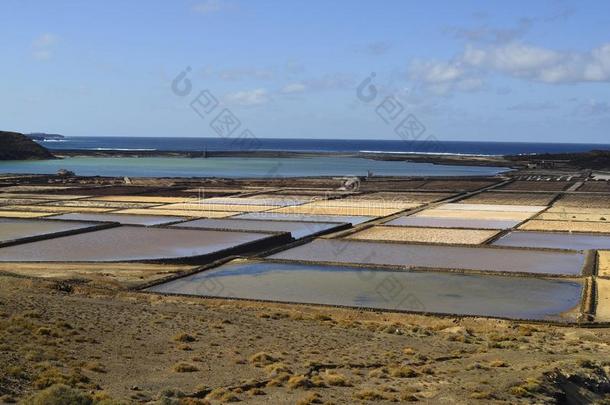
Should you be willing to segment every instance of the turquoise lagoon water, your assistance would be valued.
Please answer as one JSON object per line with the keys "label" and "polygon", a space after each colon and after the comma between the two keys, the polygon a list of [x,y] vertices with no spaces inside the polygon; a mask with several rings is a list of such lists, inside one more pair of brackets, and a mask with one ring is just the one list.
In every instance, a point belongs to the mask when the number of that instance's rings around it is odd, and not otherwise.
{"label": "turquoise lagoon water", "polygon": [[97,157],[71,157],[66,159],[35,161],[0,161],[0,173],[54,174],[60,169],[66,169],[82,176],[176,177],[214,177],[237,178],[290,177],[319,176],[365,176],[369,170],[375,175],[398,176],[488,176],[503,172],[507,168],[440,165],[394,161],[383,161],[361,158],[334,157],[288,158],[253,158],[231,157],[195,158],[150,157],[119,157],[115,158]]}

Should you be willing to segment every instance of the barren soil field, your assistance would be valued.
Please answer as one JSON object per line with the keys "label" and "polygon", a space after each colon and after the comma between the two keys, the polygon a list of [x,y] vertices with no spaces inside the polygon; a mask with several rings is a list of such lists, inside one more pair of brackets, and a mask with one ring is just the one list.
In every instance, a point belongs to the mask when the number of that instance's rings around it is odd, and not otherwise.
{"label": "barren soil field", "polygon": [[447,318],[367,312],[331,308],[159,296],[127,291],[101,280],[68,282],[0,276],[0,401],[44,404],[49,397],[72,398],[74,404],[76,398],[93,397],[97,403],[126,403],[213,404],[238,401],[249,404],[388,403],[417,401],[436,404],[469,403],[560,403],[568,398],[576,403],[601,401],[603,384],[608,384],[610,331],[603,329],[583,329],[473,318]]}

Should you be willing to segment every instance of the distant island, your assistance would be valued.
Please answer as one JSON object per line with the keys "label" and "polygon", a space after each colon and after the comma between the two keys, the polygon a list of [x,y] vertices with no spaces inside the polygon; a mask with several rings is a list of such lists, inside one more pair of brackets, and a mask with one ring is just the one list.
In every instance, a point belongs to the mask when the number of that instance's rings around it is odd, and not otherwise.
{"label": "distant island", "polygon": [[56,157],[53,154],[45,148],[23,134],[15,132],[0,131],[0,160],[35,160],[52,159]]}
{"label": "distant island", "polygon": [[65,138],[63,135],[56,134],[38,133],[30,133],[24,135],[31,139],[36,141],[55,140],[61,140]]}

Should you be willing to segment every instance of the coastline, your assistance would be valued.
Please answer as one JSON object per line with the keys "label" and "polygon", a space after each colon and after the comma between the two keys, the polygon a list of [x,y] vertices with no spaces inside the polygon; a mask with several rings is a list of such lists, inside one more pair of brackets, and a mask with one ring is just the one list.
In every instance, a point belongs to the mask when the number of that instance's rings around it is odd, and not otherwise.
{"label": "coastline", "polygon": [[284,151],[203,151],[199,152],[187,151],[127,150],[92,150],[78,149],[70,150],[54,149],[53,153],[57,158],[76,157],[110,157],[114,158],[129,157],[161,157],[194,158],[232,157],[255,158],[302,158],[325,157],[360,158],[382,161],[398,161],[465,166],[506,167],[514,169],[525,167],[523,163],[516,161],[512,161],[502,156],[451,154],[396,153],[380,152],[306,152]]}

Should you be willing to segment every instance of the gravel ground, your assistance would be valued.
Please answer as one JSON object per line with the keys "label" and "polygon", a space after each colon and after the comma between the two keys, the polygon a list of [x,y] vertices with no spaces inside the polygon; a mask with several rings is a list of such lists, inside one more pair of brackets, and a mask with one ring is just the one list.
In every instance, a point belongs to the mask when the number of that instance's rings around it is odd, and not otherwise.
{"label": "gravel ground", "polygon": [[371,240],[411,242],[441,243],[448,244],[470,244],[475,245],[480,244],[498,233],[498,231],[489,230],[468,230],[452,229],[403,227],[385,226],[375,226],[348,236],[347,239]]}

